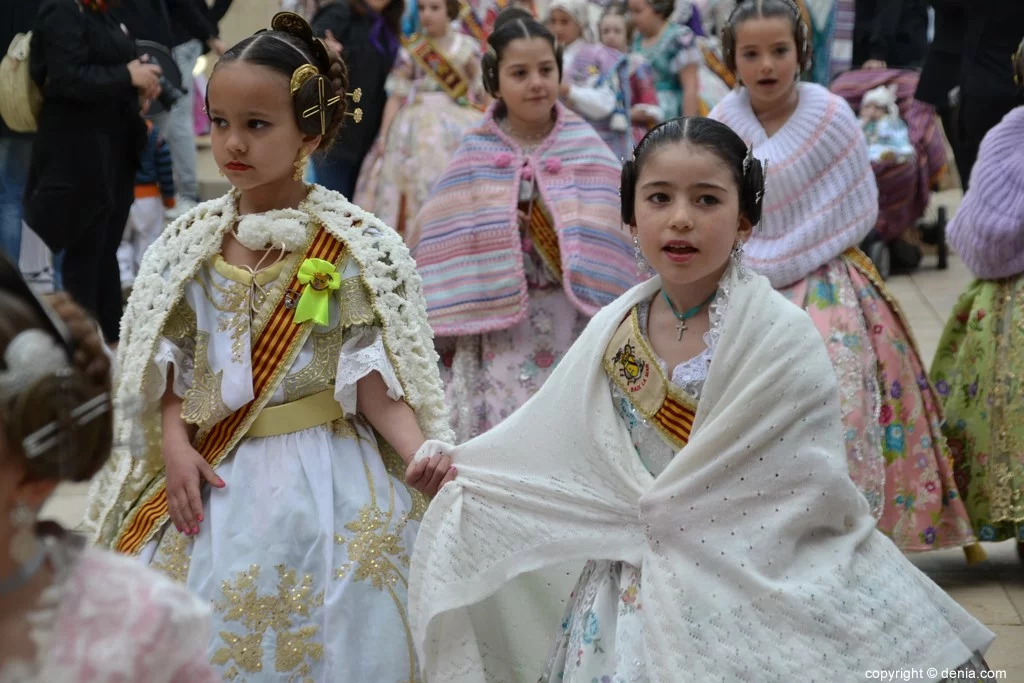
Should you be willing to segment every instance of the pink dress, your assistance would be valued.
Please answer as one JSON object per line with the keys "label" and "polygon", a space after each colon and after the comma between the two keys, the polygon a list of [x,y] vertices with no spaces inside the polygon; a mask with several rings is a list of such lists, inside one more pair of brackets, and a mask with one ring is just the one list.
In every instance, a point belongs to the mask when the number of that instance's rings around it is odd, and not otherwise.
{"label": "pink dress", "polygon": [[49,558],[56,580],[41,596],[36,611],[25,620],[35,648],[35,661],[11,660],[0,666],[0,683],[211,683],[219,680],[206,658],[209,609],[182,587],[130,558],[84,546],[83,540],[67,535],[63,539],[47,538]]}

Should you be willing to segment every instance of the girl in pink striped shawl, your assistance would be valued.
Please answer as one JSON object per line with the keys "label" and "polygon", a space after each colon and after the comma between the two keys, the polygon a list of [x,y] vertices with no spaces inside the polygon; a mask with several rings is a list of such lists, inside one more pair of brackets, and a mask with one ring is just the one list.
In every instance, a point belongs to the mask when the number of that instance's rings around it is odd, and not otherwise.
{"label": "girl in pink striped shawl", "polygon": [[429,321],[435,333],[459,441],[481,434],[508,416],[538,390],[593,315],[637,282],[632,246],[620,223],[618,195],[619,162],[588,123],[558,102],[561,57],[550,32],[522,10],[512,8],[499,17],[482,65],[485,88],[498,100],[479,127],[469,130],[407,237],[422,276]]}

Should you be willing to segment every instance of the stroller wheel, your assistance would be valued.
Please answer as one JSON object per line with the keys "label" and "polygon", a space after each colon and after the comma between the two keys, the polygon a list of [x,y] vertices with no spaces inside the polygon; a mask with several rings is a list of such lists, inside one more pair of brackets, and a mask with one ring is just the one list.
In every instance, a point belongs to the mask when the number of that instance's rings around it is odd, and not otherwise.
{"label": "stroller wheel", "polygon": [[867,246],[867,254],[883,280],[887,280],[891,274],[892,265],[889,247],[883,241],[876,241]]}

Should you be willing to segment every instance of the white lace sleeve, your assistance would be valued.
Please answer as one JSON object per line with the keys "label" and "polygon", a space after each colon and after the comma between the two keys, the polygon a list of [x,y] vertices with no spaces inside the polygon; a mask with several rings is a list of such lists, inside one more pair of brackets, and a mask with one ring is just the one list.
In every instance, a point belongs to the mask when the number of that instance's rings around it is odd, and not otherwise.
{"label": "white lace sleeve", "polygon": [[167,382],[167,373],[169,366],[174,368],[173,392],[180,398],[184,398],[188,388],[193,384],[194,369],[193,355],[177,345],[167,337],[162,337],[159,341],[153,360],[156,369],[153,382],[149,383],[145,388],[147,402],[157,401],[161,399],[165,393]]}
{"label": "white lace sleeve", "polygon": [[336,375],[335,397],[348,417],[357,413],[357,382],[375,371],[379,372],[388,389],[388,396],[397,401],[405,396],[397,376],[388,358],[383,342],[380,328],[375,326],[353,327],[348,332],[341,348]]}

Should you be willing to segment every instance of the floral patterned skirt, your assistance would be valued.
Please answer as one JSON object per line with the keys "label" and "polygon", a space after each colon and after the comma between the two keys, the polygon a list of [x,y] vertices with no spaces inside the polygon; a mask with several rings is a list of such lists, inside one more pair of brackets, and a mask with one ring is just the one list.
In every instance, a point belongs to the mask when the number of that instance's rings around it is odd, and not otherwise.
{"label": "floral patterned skirt", "polygon": [[943,428],[954,458],[954,476],[974,526],[975,533],[981,541],[1000,541],[1012,538],[1024,544],[1024,276],[996,281],[978,280],[970,284],[959,300],[946,326],[932,366],[931,375],[945,408],[947,420]]}
{"label": "floral patterned skirt", "polygon": [[382,155],[373,147],[364,160],[354,196],[354,203],[378,216],[381,220],[403,235],[428,197],[434,185],[446,169],[450,158],[461,142],[464,132],[482,119],[482,113],[470,107],[458,105],[444,93],[423,93],[414,103],[404,106],[396,115],[387,137]]}
{"label": "floral patterned skirt", "polygon": [[530,287],[527,316],[512,328],[479,335],[454,338],[439,338],[436,343],[441,359],[441,375],[446,387],[446,397],[453,414],[453,426],[460,443],[485,432],[509,416],[537,392],[587,324],[589,318],[573,306],[559,283],[541,288]]}
{"label": "floral patterned skirt", "polygon": [[974,541],[970,520],[955,483],[952,458],[941,431],[942,415],[936,394],[928,380],[913,338],[895,299],[889,293],[868,260],[854,249],[781,292],[808,312],[825,341],[839,381],[841,405],[851,477],[866,496],[878,521],[878,527],[906,553],[969,545]]}

